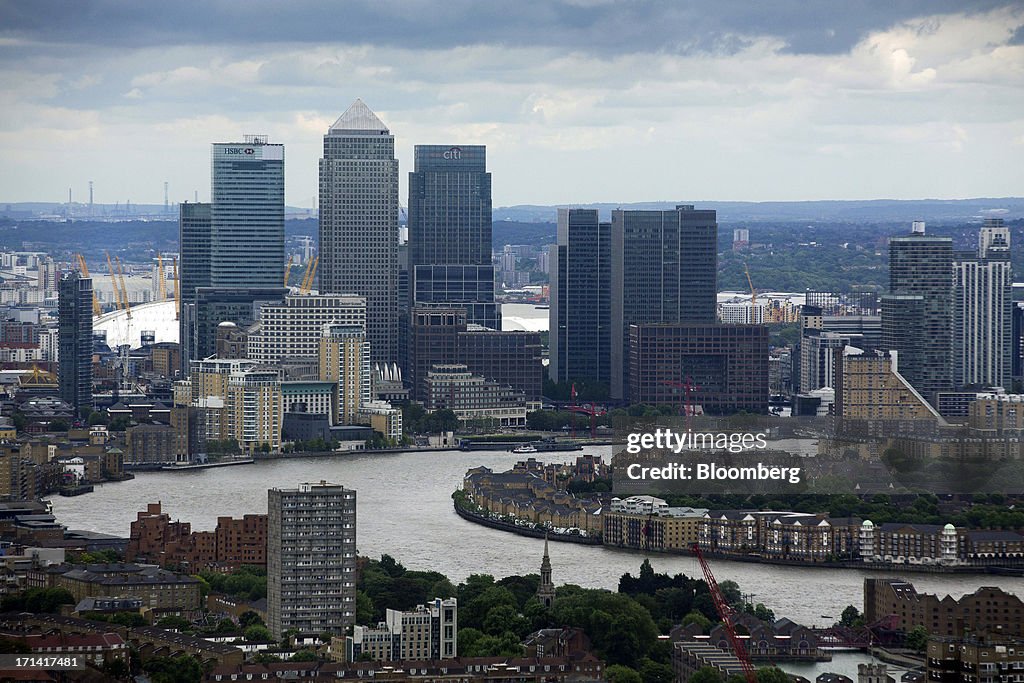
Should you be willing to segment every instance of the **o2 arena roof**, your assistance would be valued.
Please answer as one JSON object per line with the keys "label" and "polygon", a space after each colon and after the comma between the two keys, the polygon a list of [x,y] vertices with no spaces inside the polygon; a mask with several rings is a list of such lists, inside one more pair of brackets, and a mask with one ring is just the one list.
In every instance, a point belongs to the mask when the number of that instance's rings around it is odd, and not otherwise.
{"label": "o2 arena roof", "polygon": [[130,320],[127,311],[113,311],[92,319],[94,332],[105,331],[107,345],[112,349],[127,343],[132,349],[142,347],[141,336],[143,331],[152,332],[155,336],[155,342],[179,342],[179,323],[176,319],[174,299],[148,303],[132,305]]}

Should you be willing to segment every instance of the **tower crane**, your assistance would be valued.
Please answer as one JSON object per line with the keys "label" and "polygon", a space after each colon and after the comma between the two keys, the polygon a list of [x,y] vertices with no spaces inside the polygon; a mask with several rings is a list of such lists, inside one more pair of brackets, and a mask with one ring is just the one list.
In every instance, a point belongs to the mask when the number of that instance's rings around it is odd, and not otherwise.
{"label": "tower crane", "polygon": [[319,258],[318,254],[307,267],[307,270],[301,285],[300,286],[300,294],[304,295],[309,293],[315,279],[316,272],[318,265]]}
{"label": "tower crane", "polygon": [[166,287],[165,276],[162,258],[162,255],[158,252],[157,256],[158,268],[157,279],[158,277],[158,292],[159,300],[163,300],[166,299]]}
{"label": "tower crane", "polygon": [[115,307],[119,310],[123,309],[124,307],[121,296],[121,292],[118,284],[115,270],[108,252],[105,251],[106,258],[111,279],[115,301]]}
{"label": "tower crane", "polygon": [[175,320],[178,320],[180,315],[180,297],[181,291],[177,260],[177,257],[174,257],[173,264],[173,268],[175,288]]}
{"label": "tower crane", "polygon": [[753,285],[748,265],[744,262],[745,271],[748,282],[751,292],[751,310],[756,304],[756,291]]}
{"label": "tower crane", "polygon": [[723,623],[730,643],[737,659],[739,660],[747,683],[757,683],[757,676],[756,671],[742,642],[737,636],[733,622],[734,609],[727,603],[707,562],[703,555],[699,544],[694,542],[692,549],[701,567],[704,579],[708,586],[716,610]]}
{"label": "tower crane", "polygon": [[114,257],[117,264],[117,270],[122,294],[122,298],[129,323],[131,320],[132,313],[131,311],[130,302],[124,277],[122,263],[119,257]]}
{"label": "tower crane", "polygon": [[[90,277],[89,271],[84,258],[82,254],[76,254],[77,259],[82,275],[87,278]],[[93,290],[92,307],[94,317],[99,317],[102,312],[98,300],[95,289]]]}
{"label": "tower crane", "polygon": [[287,263],[284,269],[283,287],[288,287],[290,271],[293,261],[293,255],[289,255]]}

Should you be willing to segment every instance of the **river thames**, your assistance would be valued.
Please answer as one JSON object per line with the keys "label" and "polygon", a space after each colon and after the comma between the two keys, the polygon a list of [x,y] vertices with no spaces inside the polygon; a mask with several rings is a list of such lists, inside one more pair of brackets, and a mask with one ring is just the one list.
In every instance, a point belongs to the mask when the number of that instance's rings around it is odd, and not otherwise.
{"label": "river thames", "polygon": [[[357,545],[360,553],[374,558],[388,552],[410,569],[440,571],[457,583],[473,573],[488,573],[497,577],[538,572],[544,541],[476,525],[455,515],[450,495],[461,483],[465,470],[481,464],[502,472],[524,456],[503,452],[438,451],[388,454],[358,454],[330,457],[279,459],[248,465],[183,472],[138,473],[134,480],[97,486],[95,492],[77,497],[52,497],[53,511],[60,522],[70,527],[127,537],[130,523],[147,503],[160,501],[171,518],[191,522],[193,530],[213,530],[218,517],[267,512],[267,488],[294,488],[299,482],[326,480],[357,490]],[[756,602],[763,602],[778,614],[808,625],[832,623],[847,604],[862,607],[862,582],[865,577],[891,574],[856,570],[786,567],[716,560],[711,563],[718,581],[733,579]],[[551,557],[556,584],[568,583],[615,590],[623,572],[636,574],[645,554],[603,547],[552,542]],[[1024,596],[1024,579],[985,575],[907,574],[920,591],[959,596],[983,585],[995,585]],[[654,554],[649,556],[656,571],[701,576],[693,557]],[[576,454],[538,454],[549,462],[574,460]],[[611,447],[596,447],[588,450],[608,459]]]}

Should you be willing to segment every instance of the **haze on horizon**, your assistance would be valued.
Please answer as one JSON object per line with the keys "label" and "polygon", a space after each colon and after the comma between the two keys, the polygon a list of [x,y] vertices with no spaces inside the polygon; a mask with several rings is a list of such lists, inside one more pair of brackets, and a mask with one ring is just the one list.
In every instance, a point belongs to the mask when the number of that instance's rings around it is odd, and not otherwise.
{"label": "haze on horizon", "polygon": [[1004,0],[872,2],[701,0],[697,1],[525,0],[510,2],[364,0],[239,3],[232,0],[155,4],[110,0],[76,2],[0,0],[0,140],[2,201],[66,201],[68,188],[83,202],[93,179],[96,202],[163,203],[163,181],[169,182],[171,202],[209,198],[210,143],[261,132],[286,145],[286,202],[308,208],[317,193],[317,164],[326,128],[359,96],[395,134],[404,204],[414,144],[486,144],[496,206],[694,199],[759,201],[828,199],[1005,197],[1022,195],[1018,160],[1024,150],[1024,4]]}

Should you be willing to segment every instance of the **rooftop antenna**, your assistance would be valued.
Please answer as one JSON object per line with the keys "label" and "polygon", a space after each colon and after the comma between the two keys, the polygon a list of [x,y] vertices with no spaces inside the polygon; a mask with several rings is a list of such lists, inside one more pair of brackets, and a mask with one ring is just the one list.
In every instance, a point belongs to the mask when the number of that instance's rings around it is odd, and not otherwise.
{"label": "rooftop antenna", "polygon": [[94,184],[92,180],[88,181],[89,189],[89,215],[92,216],[94,208],[93,197],[93,184]]}
{"label": "rooftop antenna", "polygon": [[170,212],[169,206],[168,189],[169,185],[166,180],[164,183],[164,213],[166,214]]}
{"label": "rooftop antenna", "polygon": [[70,218],[72,211],[72,189],[70,186],[68,189],[68,200],[67,205],[66,218]]}

